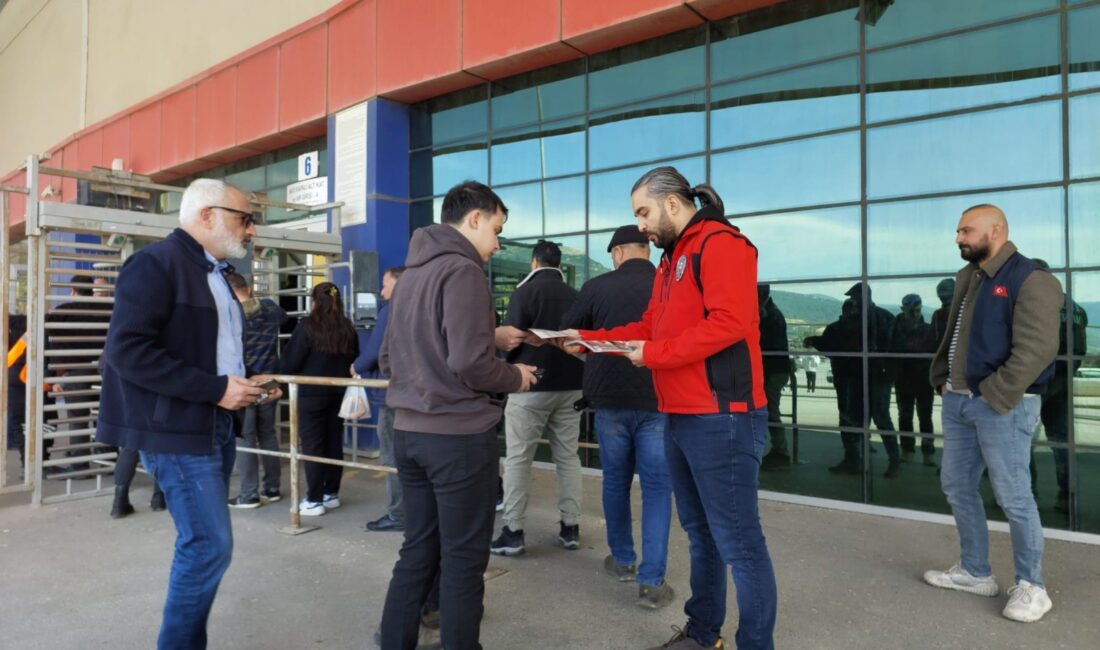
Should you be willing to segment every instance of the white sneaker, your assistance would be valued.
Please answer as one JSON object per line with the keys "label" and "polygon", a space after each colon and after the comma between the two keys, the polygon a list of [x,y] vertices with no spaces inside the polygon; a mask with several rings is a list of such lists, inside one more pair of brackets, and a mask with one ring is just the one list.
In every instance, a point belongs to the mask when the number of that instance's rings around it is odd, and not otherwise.
{"label": "white sneaker", "polygon": [[1052,602],[1044,588],[1030,583],[1021,579],[1017,584],[1008,589],[1009,600],[1002,613],[1004,617],[1015,621],[1027,623],[1039,621],[1052,607]]}
{"label": "white sneaker", "polygon": [[999,594],[999,588],[993,576],[981,577],[974,576],[960,566],[960,564],[956,564],[945,571],[929,570],[924,573],[923,578],[930,585],[942,588],[957,590],[988,597],[993,597]]}
{"label": "white sneaker", "polygon": [[342,505],[337,494],[327,494],[323,496],[323,504],[325,508],[329,510],[338,508]]}
{"label": "white sneaker", "polygon": [[302,500],[299,506],[299,514],[302,516],[320,516],[326,514],[326,507],[321,503],[317,502],[313,502],[306,500]]}

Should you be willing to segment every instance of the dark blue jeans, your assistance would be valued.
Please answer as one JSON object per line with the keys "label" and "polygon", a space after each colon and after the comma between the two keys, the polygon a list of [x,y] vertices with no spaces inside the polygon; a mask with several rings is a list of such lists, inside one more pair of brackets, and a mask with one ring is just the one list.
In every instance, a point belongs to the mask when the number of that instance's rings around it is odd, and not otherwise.
{"label": "dark blue jeans", "polygon": [[684,604],[688,621],[686,634],[707,648],[719,638],[726,614],[726,564],[731,567],[738,601],[739,626],[735,639],[738,649],[772,649],[777,606],[777,593],[773,567],[759,520],[757,487],[760,462],[768,433],[767,409],[762,408],[746,414],[686,415],[670,414],[665,446],[680,521],[690,540],[692,597]]}
{"label": "dark blue jeans", "polygon": [[599,439],[600,460],[603,471],[603,504],[607,526],[608,545],[615,560],[621,565],[634,565],[637,559],[632,532],[630,492],[636,470],[639,476],[642,493],[642,561],[638,568],[637,583],[655,587],[663,582],[666,574],[668,541],[671,513],[671,486],[664,446],[667,415],[648,411],[617,409],[598,409],[595,414],[595,426]]}
{"label": "dark blue jeans", "polygon": [[141,452],[142,463],[160,485],[177,530],[177,537],[162,622],[157,645],[158,650],[191,650],[207,648],[206,622],[222,577],[230,564],[233,542],[227,501],[229,479],[235,459],[235,446],[232,416],[219,409],[212,438],[211,454],[193,455]]}

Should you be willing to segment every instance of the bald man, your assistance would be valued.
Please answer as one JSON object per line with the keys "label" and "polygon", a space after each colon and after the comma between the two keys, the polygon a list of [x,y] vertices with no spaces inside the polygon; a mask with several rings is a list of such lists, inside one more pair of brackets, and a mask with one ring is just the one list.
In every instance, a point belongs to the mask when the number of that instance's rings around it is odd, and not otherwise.
{"label": "bald man", "polygon": [[1035,261],[1020,254],[1008,237],[1008,223],[1001,209],[984,203],[964,210],[956,231],[956,243],[967,265],[957,273],[946,333],[930,368],[930,381],[943,398],[942,427],[944,434],[941,485],[956,520],[961,549],[960,561],[945,571],[926,571],[924,580],[934,586],[990,597],[998,596],[999,588],[988,561],[988,530],[983,502],[978,490],[983,471],[987,469],[995,497],[1009,522],[1016,574],[1003,615],[1018,622],[1038,622],[1052,606],[1041,576],[1043,534],[1029,474],[1031,438],[1040,414],[1040,395],[1053,375],[1063,295],[1059,282]]}

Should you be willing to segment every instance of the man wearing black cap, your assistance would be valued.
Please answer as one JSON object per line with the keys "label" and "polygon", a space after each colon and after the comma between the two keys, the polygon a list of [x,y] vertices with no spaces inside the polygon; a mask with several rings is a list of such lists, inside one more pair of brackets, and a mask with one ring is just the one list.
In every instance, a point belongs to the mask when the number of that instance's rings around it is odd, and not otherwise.
{"label": "man wearing black cap", "polygon": [[[599,439],[601,464],[603,471],[603,504],[607,526],[607,542],[611,552],[604,560],[605,571],[621,582],[638,582],[637,606],[655,610],[672,602],[673,592],[665,581],[668,539],[671,516],[671,483],[663,446],[668,415],[659,413],[650,370],[637,368],[625,358],[609,355],[589,355],[585,365],[583,385],[584,400],[595,410],[595,426]],[[633,225],[619,227],[612,237],[607,249],[611,254],[614,271],[591,279],[582,288],[575,304],[563,318],[561,328],[604,329],[639,321],[650,300],[656,269],[649,260],[650,250],[648,238]],[[639,476],[642,492],[642,557],[639,565],[633,541],[630,491],[635,470]]]}
{"label": "man wearing black cap", "polygon": [[[901,313],[894,319],[891,335],[892,349],[899,353],[913,354],[918,353],[927,354],[929,358],[918,358],[914,357],[898,359],[895,389],[900,431],[914,432],[914,409],[919,423],[919,431],[927,435],[933,432],[932,414],[933,400],[933,390],[927,379],[931,363],[931,354],[939,347],[931,326],[923,319],[921,297],[916,294],[907,294],[902,298]],[[935,449],[932,437],[921,437],[920,442],[924,465],[932,467],[936,466],[934,459]],[[901,435],[901,451],[905,454],[914,454],[916,445],[913,435]]]}

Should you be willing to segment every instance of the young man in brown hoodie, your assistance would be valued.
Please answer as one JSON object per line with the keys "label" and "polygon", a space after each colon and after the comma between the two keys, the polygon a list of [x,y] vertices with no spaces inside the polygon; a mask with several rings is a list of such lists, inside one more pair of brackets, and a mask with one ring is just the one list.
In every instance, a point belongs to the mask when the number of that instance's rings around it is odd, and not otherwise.
{"label": "young man in brown hoodie", "polygon": [[482,576],[488,562],[496,495],[499,457],[496,428],[502,414],[503,394],[527,391],[536,382],[534,366],[507,363],[496,356],[493,300],[482,267],[500,247],[498,239],[507,217],[507,207],[489,187],[471,180],[451,188],[442,204],[441,223],[414,232],[400,286],[393,292],[391,321],[381,351],[380,368],[391,378],[386,404],[395,414],[395,459],[404,493],[406,513],[405,537],[387,594],[381,628],[384,650],[411,648],[417,644],[421,607],[428,594],[436,571],[440,571],[440,607],[443,647],[458,650],[478,650],[484,591]]}

